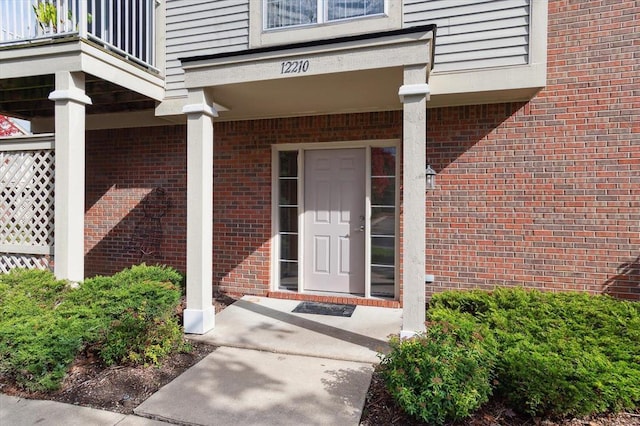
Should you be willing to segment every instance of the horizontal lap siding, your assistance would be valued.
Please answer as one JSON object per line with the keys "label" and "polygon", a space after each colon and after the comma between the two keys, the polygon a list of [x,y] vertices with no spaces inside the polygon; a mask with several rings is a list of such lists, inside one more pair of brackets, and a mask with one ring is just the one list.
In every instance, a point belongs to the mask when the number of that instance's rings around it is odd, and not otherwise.
{"label": "horizontal lap siding", "polygon": [[444,71],[515,65],[520,65],[528,63],[530,0],[470,0],[466,1],[456,0],[404,0],[404,27],[428,24],[437,24],[435,71]]}
{"label": "horizontal lap siding", "polygon": [[184,75],[179,58],[235,51],[248,48],[249,28],[249,2],[234,0],[175,0],[167,2],[166,34],[167,33],[166,97],[186,96],[186,91],[184,87]]}

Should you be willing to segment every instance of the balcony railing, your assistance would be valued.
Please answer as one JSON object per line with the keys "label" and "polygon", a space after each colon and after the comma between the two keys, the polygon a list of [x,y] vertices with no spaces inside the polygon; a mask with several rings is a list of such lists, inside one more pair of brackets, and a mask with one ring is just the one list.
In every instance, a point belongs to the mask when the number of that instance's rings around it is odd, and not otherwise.
{"label": "balcony railing", "polygon": [[90,40],[101,45],[105,48],[139,64],[155,70],[155,4],[157,0],[0,0],[0,45],[17,44],[74,35]]}

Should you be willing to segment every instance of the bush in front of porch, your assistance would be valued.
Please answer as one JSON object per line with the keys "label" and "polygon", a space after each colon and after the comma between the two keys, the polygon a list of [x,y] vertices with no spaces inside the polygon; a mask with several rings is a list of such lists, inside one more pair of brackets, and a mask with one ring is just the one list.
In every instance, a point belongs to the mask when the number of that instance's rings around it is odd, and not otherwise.
{"label": "bush in front of porch", "polygon": [[158,364],[164,355],[187,348],[175,312],[180,301],[182,276],[171,268],[141,265],[132,267],[110,277],[96,277],[87,280],[74,290],[67,282],[56,280],[51,272],[31,270],[15,270],[0,277],[0,374],[27,390],[33,391],[57,389],[74,359],[83,349],[94,351],[105,364]]}
{"label": "bush in front of porch", "polygon": [[491,393],[505,400],[513,410],[531,415],[556,417],[636,410],[640,407],[640,303],[616,300],[611,297],[572,293],[545,293],[520,289],[497,289],[491,293],[478,290],[447,292],[433,296],[427,314],[429,327],[424,335],[403,341],[392,340],[392,352],[382,361],[382,372],[391,393],[404,410],[427,422],[440,424],[469,415],[483,404]]}

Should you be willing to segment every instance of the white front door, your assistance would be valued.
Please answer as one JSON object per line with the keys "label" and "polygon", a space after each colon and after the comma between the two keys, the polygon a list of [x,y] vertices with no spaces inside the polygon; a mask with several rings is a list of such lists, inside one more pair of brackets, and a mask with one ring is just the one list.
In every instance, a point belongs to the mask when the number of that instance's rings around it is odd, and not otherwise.
{"label": "white front door", "polygon": [[305,290],[361,294],[365,293],[365,167],[366,157],[364,148],[354,149],[310,150],[305,152],[304,179],[304,286]]}

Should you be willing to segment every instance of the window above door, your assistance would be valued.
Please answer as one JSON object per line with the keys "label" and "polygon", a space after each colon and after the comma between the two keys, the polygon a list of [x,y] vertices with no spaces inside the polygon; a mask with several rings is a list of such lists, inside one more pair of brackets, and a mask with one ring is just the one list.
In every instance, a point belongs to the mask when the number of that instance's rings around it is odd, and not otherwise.
{"label": "window above door", "polygon": [[319,24],[347,19],[354,19],[377,15],[382,16],[385,12],[385,0],[264,0],[263,22],[263,29],[267,30],[277,28]]}
{"label": "window above door", "polygon": [[394,0],[259,0],[250,2],[250,34],[251,48],[257,47],[323,39],[398,29],[402,28],[402,3]]}

